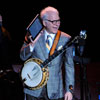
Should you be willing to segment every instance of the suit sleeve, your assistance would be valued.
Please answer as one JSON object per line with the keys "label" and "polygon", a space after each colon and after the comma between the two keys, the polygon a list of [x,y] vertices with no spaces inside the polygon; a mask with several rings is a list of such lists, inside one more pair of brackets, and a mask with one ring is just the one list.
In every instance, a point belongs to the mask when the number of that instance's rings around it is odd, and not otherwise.
{"label": "suit sleeve", "polygon": [[31,51],[30,53],[30,49],[29,44],[25,43],[24,43],[20,51],[20,56],[21,60],[25,61],[26,60],[31,57],[32,53]]}
{"label": "suit sleeve", "polygon": [[69,86],[72,85],[74,89],[74,67],[73,54],[73,46],[69,46],[66,50],[65,55],[65,86],[66,84],[65,88],[66,92],[69,91]]}

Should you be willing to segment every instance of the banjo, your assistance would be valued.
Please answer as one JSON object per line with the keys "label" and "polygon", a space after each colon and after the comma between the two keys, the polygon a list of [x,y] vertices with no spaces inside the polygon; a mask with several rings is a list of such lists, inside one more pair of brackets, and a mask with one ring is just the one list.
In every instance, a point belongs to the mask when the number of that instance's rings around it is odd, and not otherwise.
{"label": "banjo", "polygon": [[34,90],[39,89],[46,85],[49,78],[48,63],[50,62],[56,57],[60,54],[64,52],[65,52],[65,51],[67,48],[68,47],[76,40],[77,40],[78,36],[75,37],[75,38],[67,43],[67,46],[65,43],[65,46],[64,46],[57,51],[55,52],[50,56],[48,56],[50,57],[43,62],[42,60],[41,60],[37,58],[32,58],[28,59],[25,63],[24,61],[24,65],[21,71],[21,79],[24,85],[25,86],[29,88],[30,89]]}
{"label": "banjo", "polygon": [[49,76],[48,66],[47,68],[47,66],[43,67],[42,67],[41,63],[42,65],[43,61],[39,59],[35,58],[31,58],[29,59],[24,63],[24,67],[22,68],[21,77],[24,84],[24,85],[33,90],[39,89],[40,88],[44,86],[44,84],[45,86],[48,80]]}

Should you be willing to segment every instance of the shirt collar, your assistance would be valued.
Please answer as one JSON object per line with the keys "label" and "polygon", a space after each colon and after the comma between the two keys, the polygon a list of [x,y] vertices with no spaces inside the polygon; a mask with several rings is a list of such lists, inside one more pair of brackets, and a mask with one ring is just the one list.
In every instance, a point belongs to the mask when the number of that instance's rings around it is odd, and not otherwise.
{"label": "shirt collar", "polygon": [[49,34],[45,29],[45,40],[46,40],[48,35],[50,35],[52,38],[53,41],[56,34],[51,34],[53,33]]}

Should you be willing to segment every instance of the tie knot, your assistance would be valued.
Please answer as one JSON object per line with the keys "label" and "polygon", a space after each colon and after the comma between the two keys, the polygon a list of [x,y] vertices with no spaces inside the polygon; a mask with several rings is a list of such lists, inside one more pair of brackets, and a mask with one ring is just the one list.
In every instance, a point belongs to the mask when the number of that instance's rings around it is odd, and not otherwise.
{"label": "tie knot", "polygon": [[49,35],[48,34],[46,41],[51,48],[52,39],[53,38]]}
{"label": "tie knot", "polygon": [[53,38],[49,35],[47,35],[47,39],[51,39]]}

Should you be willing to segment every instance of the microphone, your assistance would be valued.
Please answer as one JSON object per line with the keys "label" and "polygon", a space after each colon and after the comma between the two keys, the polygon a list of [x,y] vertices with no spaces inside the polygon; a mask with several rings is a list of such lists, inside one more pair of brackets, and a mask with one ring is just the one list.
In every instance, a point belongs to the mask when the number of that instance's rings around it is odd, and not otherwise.
{"label": "microphone", "polygon": [[80,37],[78,41],[79,45],[79,50],[80,56],[82,56],[84,51],[85,40],[87,37],[86,30],[81,30],[80,33]]}
{"label": "microphone", "polygon": [[86,39],[87,37],[86,30],[81,30],[80,33],[80,38]]}

